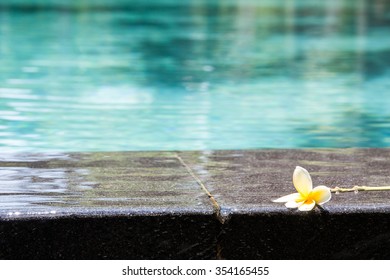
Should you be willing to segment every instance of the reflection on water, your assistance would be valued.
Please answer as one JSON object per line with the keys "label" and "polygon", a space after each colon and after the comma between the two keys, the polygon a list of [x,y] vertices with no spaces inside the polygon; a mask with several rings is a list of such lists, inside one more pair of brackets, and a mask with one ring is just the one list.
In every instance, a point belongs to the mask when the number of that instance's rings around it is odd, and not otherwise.
{"label": "reflection on water", "polygon": [[0,4],[0,144],[2,151],[18,152],[31,151],[78,151],[153,150],[314,147],[390,146],[390,99],[387,92],[390,87],[390,2],[382,0],[351,0],[318,2],[293,0],[263,1],[179,1],[167,0],[137,1],[108,1],[2,0]]}

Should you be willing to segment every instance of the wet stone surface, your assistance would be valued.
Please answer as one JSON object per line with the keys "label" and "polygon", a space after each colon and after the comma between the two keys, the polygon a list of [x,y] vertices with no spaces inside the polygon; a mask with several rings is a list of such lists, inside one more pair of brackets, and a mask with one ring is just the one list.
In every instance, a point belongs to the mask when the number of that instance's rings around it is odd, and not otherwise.
{"label": "wet stone surface", "polygon": [[363,259],[371,258],[384,259],[389,258],[390,246],[390,192],[366,192],[333,194],[332,200],[322,208],[309,212],[301,212],[285,208],[282,204],[273,203],[272,199],[295,192],[292,182],[292,174],[296,164],[306,168],[312,176],[314,185],[349,187],[356,185],[381,186],[390,185],[390,149],[318,149],[312,150],[252,150],[230,151],[158,152],[93,153],[71,154],[0,155],[0,259],[72,259],[76,258],[105,259],[280,259]]}
{"label": "wet stone surface", "polygon": [[[233,214],[284,213],[288,214],[295,212],[285,208],[282,204],[273,203],[272,200],[285,195],[296,192],[292,183],[292,176],[295,166],[299,165],[307,169],[311,175],[314,186],[323,185],[330,187],[377,186],[385,186],[390,185],[390,149],[316,149],[312,150],[270,150],[216,151],[185,153],[178,153],[213,195],[220,206],[222,214],[227,215]],[[333,195],[331,201],[324,205],[324,211],[331,213],[390,212],[390,192],[377,192],[343,193]]]}
{"label": "wet stone surface", "polygon": [[175,153],[163,152],[152,152],[146,153],[139,152],[135,153],[97,153],[75,154],[41,155],[14,155],[10,157],[3,155],[0,160],[0,191],[1,199],[0,214],[3,219],[11,218],[38,217],[49,216],[53,217],[73,215],[80,216],[122,215],[143,214],[148,215],[178,213],[194,213],[213,214],[213,209],[209,202],[207,195],[200,189],[197,183],[176,158]]}

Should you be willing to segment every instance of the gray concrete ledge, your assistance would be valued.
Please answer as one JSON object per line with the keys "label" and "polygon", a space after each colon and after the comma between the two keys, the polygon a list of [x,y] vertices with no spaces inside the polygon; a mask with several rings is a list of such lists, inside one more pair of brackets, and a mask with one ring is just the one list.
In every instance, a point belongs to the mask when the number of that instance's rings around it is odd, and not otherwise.
{"label": "gray concrete ledge", "polygon": [[314,185],[349,187],[356,185],[382,186],[390,184],[390,149],[307,149],[303,150],[263,150],[164,152],[78,153],[62,154],[0,154],[0,257],[8,259],[19,258],[26,259],[44,258],[151,259],[216,259],[220,258],[235,259],[260,258],[282,259],[341,258],[389,258],[390,241],[390,192],[374,192],[344,193],[336,195],[322,208],[306,213],[288,209],[281,204],[272,203],[272,199],[295,192],[292,183],[292,174],[296,165],[304,166],[311,173]]}

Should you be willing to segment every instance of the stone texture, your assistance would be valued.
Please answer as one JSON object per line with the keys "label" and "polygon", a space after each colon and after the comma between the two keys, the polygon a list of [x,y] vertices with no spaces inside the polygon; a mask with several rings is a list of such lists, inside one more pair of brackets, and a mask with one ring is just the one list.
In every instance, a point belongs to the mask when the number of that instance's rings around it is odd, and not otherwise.
{"label": "stone texture", "polygon": [[212,259],[216,258],[216,237],[219,233],[219,223],[207,215],[162,215],[156,216],[150,215],[126,216],[109,216],[99,217],[95,216],[83,217],[59,217],[52,219],[45,218],[37,219],[17,219],[0,222],[0,259]]}
{"label": "stone texture", "polygon": [[[201,151],[190,153],[183,152],[179,154],[213,195],[220,206],[223,215],[250,213],[271,213],[275,212],[290,213],[296,211],[287,209],[281,204],[273,203],[272,200],[284,195],[296,192],[292,183],[292,176],[295,166],[299,165],[307,169],[311,174],[314,186],[319,185],[325,185],[329,187],[351,187],[355,185],[378,186],[390,185],[390,149],[307,149],[305,150],[275,150],[229,151]],[[378,192],[366,192],[333,194],[332,200],[324,206],[324,210],[331,213],[376,212],[390,212],[390,192]]]}
{"label": "stone texture", "polygon": [[345,259],[388,259],[390,250],[390,192],[367,192],[334,194],[332,200],[323,207],[311,212],[302,212],[285,208],[283,204],[272,203],[272,199],[295,192],[292,182],[292,174],[296,164],[304,167],[311,173],[314,185],[349,187],[356,185],[382,186],[390,184],[390,149],[306,149],[297,150],[194,151],[190,152],[146,152],[0,155],[0,258],[5,259]]}
{"label": "stone texture", "polygon": [[168,214],[172,213],[213,214],[213,209],[206,194],[202,190],[194,179],[181,164],[172,152],[138,152],[136,153],[96,153],[74,154],[40,155],[17,155],[0,157],[0,193],[1,197],[0,218],[7,219],[30,217],[53,217],[74,215],[81,216],[146,215]]}

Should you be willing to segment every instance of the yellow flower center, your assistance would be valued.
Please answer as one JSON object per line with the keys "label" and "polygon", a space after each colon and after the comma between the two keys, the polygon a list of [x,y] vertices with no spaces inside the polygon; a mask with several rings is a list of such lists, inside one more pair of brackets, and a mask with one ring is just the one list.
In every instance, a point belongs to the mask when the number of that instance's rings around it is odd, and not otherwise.
{"label": "yellow flower center", "polygon": [[312,194],[314,193],[310,193],[306,196],[301,195],[300,197],[295,200],[298,203],[303,202],[305,204],[310,204],[314,202],[312,201],[316,201],[316,196]]}

